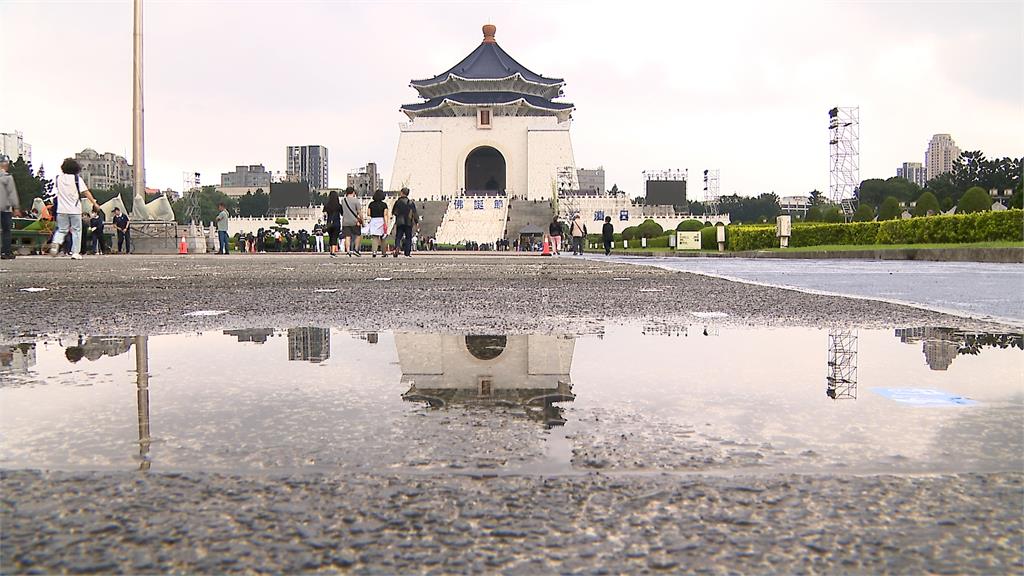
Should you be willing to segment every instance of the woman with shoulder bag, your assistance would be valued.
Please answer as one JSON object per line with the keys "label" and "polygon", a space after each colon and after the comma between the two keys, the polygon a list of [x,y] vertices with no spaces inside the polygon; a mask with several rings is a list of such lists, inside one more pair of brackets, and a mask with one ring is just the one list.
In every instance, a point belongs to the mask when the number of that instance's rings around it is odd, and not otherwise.
{"label": "woman with shoulder bag", "polygon": [[338,240],[341,229],[341,220],[342,206],[337,191],[331,190],[323,210],[325,214],[326,227],[329,237],[330,257],[337,257],[338,247]]}

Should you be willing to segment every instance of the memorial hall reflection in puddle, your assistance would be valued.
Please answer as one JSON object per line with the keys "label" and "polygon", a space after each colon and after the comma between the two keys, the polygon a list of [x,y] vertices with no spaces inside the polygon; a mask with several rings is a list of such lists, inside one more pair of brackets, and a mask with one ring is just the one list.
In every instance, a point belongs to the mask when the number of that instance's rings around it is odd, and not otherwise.
{"label": "memorial hall reflection in puddle", "polygon": [[402,371],[402,383],[409,386],[402,398],[409,402],[424,402],[435,408],[459,406],[485,406],[522,408],[529,417],[542,421],[548,426],[565,424],[562,409],[554,404],[574,401],[570,373],[576,337],[555,335],[471,335],[424,333],[396,333],[395,342]]}

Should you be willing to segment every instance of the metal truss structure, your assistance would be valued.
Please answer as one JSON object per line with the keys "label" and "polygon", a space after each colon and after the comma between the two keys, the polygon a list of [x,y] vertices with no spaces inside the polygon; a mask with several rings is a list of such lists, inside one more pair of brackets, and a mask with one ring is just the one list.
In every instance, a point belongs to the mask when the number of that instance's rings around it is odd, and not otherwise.
{"label": "metal truss structure", "polygon": [[718,215],[719,211],[719,199],[720,195],[719,180],[719,169],[706,169],[704,172],[704,204],[706,214],[713,215]]}
{"label": "metal truss structure", "polygon": [[857,398],[857,361],[858,339],[856,331],[847,329],[830,329],[829,334],[827,387],[826,395],[835,400]]}
{"label": "metal truss structure", "polygon": [[829,200],[834,204],[841,206],[848,222],[851,218],[856,207],[856,195],[859,183],[859,107],[836,107],[829,110],[830,174]]}
{"label": "metal truss structure", "polygon": [[573,216],[579,212],[579,199],[574,188],[574,184],[576,176],[576,169],[572,166],[564,166],[558,168],[556,173],[558,205],[557,210],[560,216],[567,221],[571,220]]}

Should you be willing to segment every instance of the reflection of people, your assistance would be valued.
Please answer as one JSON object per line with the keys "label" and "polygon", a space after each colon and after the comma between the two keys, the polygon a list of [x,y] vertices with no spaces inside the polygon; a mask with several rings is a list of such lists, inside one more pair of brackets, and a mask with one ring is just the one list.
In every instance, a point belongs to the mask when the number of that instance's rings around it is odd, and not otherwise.
{"label": "reflection of people", "polygon": [[68,158],[61,164],[62,174],[55,176],[54,187],[56,191],[57,217],[57,231],[53,239],[49,253],[56,257],[58,248],[64,241],[67,236],[71,236],[71,246],[69,252],[71,259],[81,259],[82,227],[82,217],[81,196],[83,195],[94,204],[98,204],[84,181],[79,175],[81,171],[81,166],[76,160]]}
{"label": "reflection of people", "polygon": [[125,253],[131,253],[131,247],[130,224],[129,218],[127,214],[122,214],[119,208],[115,207],[113,210],[113,223],[117,232],[117,249],[118,253],[122,253],[122,247]]}
{"label": "reflection of people", "polygon": [[14,259],[12,248],[13,217],[20,214],[20,202],[14,179],[8,172],[10,164],[9,158],[0,154],[0,227],[2,235],[2,249],[0,249],[0,259]]}
{"label": "reflection of people", "polygon": [[613,242],[614,228],[611,222],[611,216],[605,216],[605,222],[602,229],[602,238],[606,256],[610,254]]}

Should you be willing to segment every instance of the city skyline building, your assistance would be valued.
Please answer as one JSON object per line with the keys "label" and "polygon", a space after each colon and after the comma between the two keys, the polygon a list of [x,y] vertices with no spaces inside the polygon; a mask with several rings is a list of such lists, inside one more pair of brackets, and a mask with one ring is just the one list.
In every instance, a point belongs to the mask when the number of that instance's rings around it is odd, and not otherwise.
{"label": "city skyline building", "polygon": [[312,190],[317,190],[329,187],[329,175],[328,152],[326,147],[318,145],[302,145],[300,146],[287,146],[286,151],[286,178],[292,182],[307,182]]}
{"label": "city skyline building", "polygon": [[267,171],[263,164],[257,164],[255,165],[238,165],[233,172],[221,173],[221,180],[220,185],[223,187],[262,187],[267,191],[271,182],[271,173]]}
{"label": "city skyline building", "polygon": [[577,168],[577,177],[579,185],[579,190],[583,192],[603,194],[606,190],[605,185],[605,171],[603,166],[593,169]]}
{"label": "city skyline building", "polygon": [[18,131],[6,132],[0,133],[0,154],[4,155],[10,158],[12,162],[21,157],[29,164],[32,160],[31,145],[26,143],[22,132]]}
{"label": "city skyline building", "polygon": [[896,176],[914,183],[923,188],[927,182],[927,177],[926,170],[923,164],[918,162],[904,162],[901,167],[897,169]]}
{"label": "city skyline building", "polygon": [[81,166],[81,175],[90,189],[108,190],[117,185],[125,186],[131,188],[133,184],[133,168],[124,157],[110,152],[100,153],[90,148],[86,148],[81,152],[75,154],[74,158]]}
{"label": "city skyline building", "polygon": [[377,190],[383,190],[383,179],[380,175],[376,163],[370,162],[365,166],[354,169],[347,174],[346,181],[346,187],[350,187],[354,189],[356,193],[363,196],[371,194]]}
{"label": "city skyline building", "polygon": [[950,134],[934,134],[927,147],[925,155],[926,179],[930,180],[942,174],[950,172],[954,163],[959,157],[961,153],[961,149],[955,143]]}

